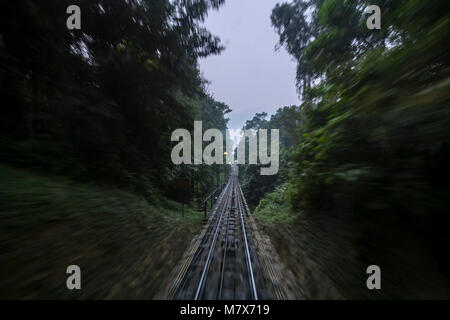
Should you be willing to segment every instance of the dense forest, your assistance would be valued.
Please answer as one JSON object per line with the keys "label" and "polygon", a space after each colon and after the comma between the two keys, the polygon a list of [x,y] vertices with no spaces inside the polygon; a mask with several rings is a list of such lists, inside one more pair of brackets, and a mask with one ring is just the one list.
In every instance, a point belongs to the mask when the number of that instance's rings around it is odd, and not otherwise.
{"label": "dense forest", "polygon": [[[306,296],[316,298],[450,298],[450,260],[446,249],[450,246],[448,204],[450,197],[450,108],[450,71],[449,67],[450,5],[449,1],[385,1],[296,0],[275,6],[271,18],[273,26],[279,36],[279,47],[284,47],[297,62],[297,87],[302,99],[301,105],[281,108],[269,118],[266,113],[260,113],[246,123],[246,128],[280,128],[280,174],[276,177],[259,176],[251,166],[243,166],[240,171],[243,187],[259,221],[265,226],[283,257],[301,279]],[[383,275],[382,290],[368,291],[365,286],[366,268],[372,264],[379,265]],[[366,26],[367,15],[363,9],[373,3],[381,8],[381,30],[369,30]]]}
{"label": "dense forest", "polygon": [[[172,132],[178,128],[193,129],[194,120],[202,120],[204,130],[209,128],[226,129],[230,110],[226,104],[214,100],[207,90],[207,82],[200,74],[197,62],[199,58],[220,53],[224,49],[219,40],[201,25],[209,10],[218,9],[224,0],[181,1],[157,0],[106,1],[102,0],[56,1],[39,1],[23,0],[4,3],[0,15],[0,90],[2,98],[0,121],[0,165],[1,267],[0,296],[27,297],[32,293],[40,297],[65,297],[51,287],[64,279],[65,265],[78,255],[81,265],[91,261],[88,274],[96,279],[83,293],[85,297],[151,297],[155,292],[159,274],[147,274],[150,289],[145,292],[113,288],[114,279],[125,279],[128,273],[137,282],[136,263],[147,256],[152,257],[149,270],[160,270],[164,260],[169,271],[199,227],[202,214],[198,210],[204,197],[224,181],[228,166],[175,166],[170,159]],[[75,4],[82,8],[82,29],[68,30],[66,26],[66,7]],[[49,280],[44,265],[59,276]],[[20,276],[26,273],[37,280],[28,283]],[[173,233],[163,233],[171,225]],[[102,282],[101,272],[109,280]],[[178,239],[168,244],[167,239]],[[70,249],[77,243],[80,248]],[[44,281],[51,284],[45,288]],[[184,212],[186,219],[180,220]],[[40,288],[34,292],[32,286]]]}
{"label": "dense forest", "polygon": [[197,65],[197,58],[220,53],[223,48],[219,40],[199,25],[209,9],[218,8],[223,1],[198,1],[194,2],[157,0],[159,1],[75,1],[83,9],[82,30],[67,30],[65,9],[74,1],[24,1],[6,4],[1,14],[1,92],[4,106],[1,117],[1,158],[3,162],[71,176],[82,181],[103,181],[151,198],[153,192],[163,191],[168,197],[176,193],[174,182],[179,176],[200,180],[196,195],[200,196],[214,185],[218,168],[203,167],[199,168],[174,168],[170,160],[170,134],[177,128],[193,129],[193,119],[203,119],[205,128],[226,129],[227,121],[225,117],[230,110],[225,104],[217,102],[206,91],[206,81],[200,75]]}

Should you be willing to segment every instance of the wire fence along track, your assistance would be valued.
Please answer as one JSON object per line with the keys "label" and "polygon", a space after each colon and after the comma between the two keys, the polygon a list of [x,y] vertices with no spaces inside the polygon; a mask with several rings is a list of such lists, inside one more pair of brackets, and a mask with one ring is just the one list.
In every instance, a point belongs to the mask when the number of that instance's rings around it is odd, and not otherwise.
{"label": "wire fence along track", "polygon": [[[217,202],[216,209],[212,214],[201,240],[198,245],[193,247],[189,259],[187,259],[175,281],[172,289],[169,298],[182,299],[259,299],[258,285],[264,281],[260,272],[255,273],[255,261],[258,265],[255,251],[250,240],[251,235],[247,229],[246,224],[245,208],[242,199],[242,194],[236,177],[232,176]],[[262,278],[257,281],[256,276]]]}

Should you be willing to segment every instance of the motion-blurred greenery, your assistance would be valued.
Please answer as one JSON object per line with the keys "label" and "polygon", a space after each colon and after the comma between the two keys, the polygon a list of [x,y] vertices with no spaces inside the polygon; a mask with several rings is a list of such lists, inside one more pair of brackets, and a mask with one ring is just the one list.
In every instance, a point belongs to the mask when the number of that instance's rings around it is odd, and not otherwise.
{"label": "motion-blurred greenery", "polygon": [[[61,299],[109,298],[114,299],[133,298],[150,299],[167,285],[167,277],[178,262],[194,235],[199,232],[202,225],[203,212],[185,208],[183,218],[180,204],[159,195],[151,204],[144,199],[129,192],[110,187],[81,184],[62,177],[47,177],[7,166],[0,166],[0,218],[2,222],[0,226],[0,297],[4,299],[54,298]],[[81,267],[82,290],[66,290],[66,268],[73,264]]]}
{"label": "motion-blurred greenery", "polygon": [[[223,0],[176,1],[162,0],[122,1],[84,0],[38,1],[25,0],[4,2],[0,11],[0,93],[2,101],[0,111],[0,216],[1,220],[0,269],[0,296],[6,298],[151,298],[200,226],[201,213],[197,212],[203,198],[223,180],[227,170],[218,166],[175,166],[171,160],[171,133],[178,128],[192,130],[194,119],[203,120],[203,128],[227,129],[229,107],[215,100],[207,93],[205,80],[201,77],[197,62],[199,58],[220,53],[223,48],[219,40],[201,25],[209,10],[220,8]],[[73,293],[66,288],[66,269],[71,263],[81,266],[83,291]],[[66,26],[66,7],[77,4],[81,9],[81,30],[68,30]],[[181,203],[185,204],[185,218],[181,219]]]}
{"label": "motion-blurred greenery", "polygon": [[[450,9],[448,1],[384,1],[296,0],[289,3],[277,5],[272,14],[272,22],[280,37],[280,42],[298,62],[297,83],[304,102],[296,110],[299,120],[294,128],[272,122],[285,112],[283,108],[269,120],[255,122],[267,127],[280,128],[282,134],[295,137],[293,145],[282,142],[281,148],[286,150],[281,161],[286,164],[283,173],[269,185],[259,186],[263,178],[248,174],[248,169],[241,170],[245,190],[256,209],[255,213],[261,223],[267,227],[284,258],[302,279],[308,297],[377,298],[450,298],[450,259],[447,253],[450,241],[447,229],[450,224],[449,208],[450,190],[450,68]],[[382,290],[369,291],[366,287],[366,267],[372,264],[380,265],[382,272]],[[372,3],[381,6],[382,30],[370,30],[364,25],[368,16],[363,9]],[[288,209],[280,199],[290,199]],[[272,191],[258,203],[265,190]],[[287,212],[296,219],[286,219]]]}

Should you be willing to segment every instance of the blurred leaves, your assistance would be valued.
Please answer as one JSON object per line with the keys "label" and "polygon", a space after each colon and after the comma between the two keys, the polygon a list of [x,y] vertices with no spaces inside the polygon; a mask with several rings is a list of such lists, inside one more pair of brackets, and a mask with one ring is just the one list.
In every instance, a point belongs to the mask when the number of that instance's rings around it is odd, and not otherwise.
{"label": "blurred leaves", "polygon": [[[314,252],[301,251],[304,258],[320,265],[332,265],[333,269],[325,267],[310,271],[332,279],[335,287],[345,297],[393,298],[406,297],[449,297],[450,291],[448,285],[450,262],[446,249],[450,244],[450,238],[444,226],[449,226],[448,203],[450,196],[450,87],[449,43],[450,21],[450,3],[445,1],[372,1],[318,0],[297,0],[274,7],[271,21],[280,36],[280,42],[298,62],[297,81],[303,100],[299,108],[302,121],[298,128],[300,139],[292,148],[292,155],[287,170],[290,174],[278,180],[279,186],[287,183],[292,213],[298,216],[298,231],[305,223],[310,227],[297,241],[297,245],[312,247]],[[363,285],[364,278],[351,273],[353,269],[363,270],[371,262],[383,267],[385,285],[382,293],[368,294]],[[326,241],[340,244],[332,250],[339,252],[352,251],[354,255],[333,257],[321,251],[318,239],[308,233],[321,234],[327,228],[323,223],[340,225],[333,233],[326,233]],[[382,30],[368,30],[365,25],[365,8],[372,4],[380,5]],[[276,202],[278,196],[269,194],[261,201],[258,211],[264,221],[270,202],[274,207],[272,215],[286,209]],[[428,267],[417,265],[410,269],[412,260]],[[301,265],[298,272],[304,272]],[[338,274],[334,268],[342,270]]]}
{"label": "blurred leaves", "polygon": [[[197,65],[197,58],[221,52],[222,47],[219,40],[202,27],[201,23],[210,9],[218,9],[223,0],[175,1],[162,0],[128,1],[81,0],[75,1],[25,1],[6,3],[1,12],[0,47],[1,91],[5,107],[1,111],[1,124],[2,145],[1,160],[21,166],[30,166],[43,171],[69,175],[83,181],[99,181],[115,185],[148,196],[148,189],[155,187],[171,194],[171,184],[178,174],[187,175],[176,170],[170,161],[170,134],[177,128],[192,129],[194,120],[199,116],[221,130],[226,127],[225,114],[230,111],[226,105],[218,105],[207,93]],[[66,7],[72,4],[80,5],[82,13],[82,29],[70,31],[65,27]],[[211,188],[215,183],[212,174],[196,177],[204,179],[205,188]]]}

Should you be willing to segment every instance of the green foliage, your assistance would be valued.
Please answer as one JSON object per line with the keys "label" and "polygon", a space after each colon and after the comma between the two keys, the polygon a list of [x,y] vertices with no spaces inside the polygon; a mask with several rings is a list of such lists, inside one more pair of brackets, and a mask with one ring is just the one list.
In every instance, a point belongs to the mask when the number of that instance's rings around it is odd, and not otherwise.
{"label": "green foliage", "polygon": [[[200,77],[197,58],[220,53],[222,49],[220,41],[201,26],[209,10],[218,8],[224,0],[174,1],[165,0],[123,1],[31,1],[6,3],[1,12],[0,51],[0,88],[5,107],[1,109],[0,120],[0,160],[18,166],[32,167],[41,171],[67,175],[82,181],[96,181],[125,188],[150,198],[155,188],[174,198],[176,179],[190,174],[173,166],[170,159],[170,136],[174,129],[181,128],[192,129],[194,119],[200,117],[209,124],[222,128],[226,127],[228,107],[212,100],[204,91],[204,80]],[[73,3],[82,7],[82,29],[70,31],[65,27],[66,7]],[[196,177],[209,189],[215,184],[211,168],[201,168],[209,173]]]}
{"label": "green foliage", "polygon": [[283,184],[276,187],[274,192],[269,193],[265,194],[254,211],[254,214],[257,219],[265,225],[269,225],[282,222],[287,224],[295,218],[290,212],[289,202],[290,204],[288,189],[289,191],[289,184]]}
{"label": "green foliage", "polygon": [[[267,120],[267,113],[257,113],[252,119],[247,121],[243,129],[252,129],[256,130],[263,129],[268,129],[268,137],[270,137],[270,129],[279,129],[280,141],[280,171],[278,175],[272,175],[266,176],[260,175],[260,171],[261,165],[240,165],[239,170],[239,175],[241,179],[242,188],[246,196],[246,199],[251,207],[256,207],[260,199],[267,193],[274,191],[276,185],[287,178],[289,174],[289,164],[292,152],[292,146],[299,140],[299,133],[298,128],[301,123],[301,112],[299,107],[295,106],[287,106],[278,110],[275,114],[271,116],[270,120]],[[247,157],[248,159],[248,147],[246,147]],[[270,143],[268,150],[270,153]]]}
{"label": "green foliage", "polygon": [[[297,127],[299,139],[294,143],[288,168],[289,176],[279,179],[277,183],[290,186],[288,190],[267,194],[256,211],[262,213],[261,221],[266,222],[272,210],[271,221],[278,221],[276,215],[285,216],[284,209],[298,218],[291,225],[293,230],[282,235],[271,229],[281,243],[294,241],[301,249],[296,253],[304,263],[314,265],[315,273],[340,293],[334,296],[361,298],[448,297],[450,293],[448,285],[450,261],[446,253],[450,240],[444,226],[448,225],[448,199],[450,195],[449,147],[450,135],[450,67],[448,62],[450,22],[448,1],[390,1],[298,0],[287,4],[279,5],[273,10],[272,21],[280,37],[280,45],[284,45],[298,62],[297,81],[304,98],[300,110],[301,123]],[[383,291],[368,294],[362,273],[369,264],[378,264],[383,269]],[[366,29],[364,8],[371,4],[379,4],[382,14],[382,30]],[[317,287],[305,278],[304,283],[311,297],[318,297]],[[280,201],[287,191],[291,208],[281,208]],[[303,276],[308,271],[297,262],[292,261],[294,267]],[[335,254],[323,250],[323,246],[328,246]],[[284,230],[283,217],[277,225]]]}

